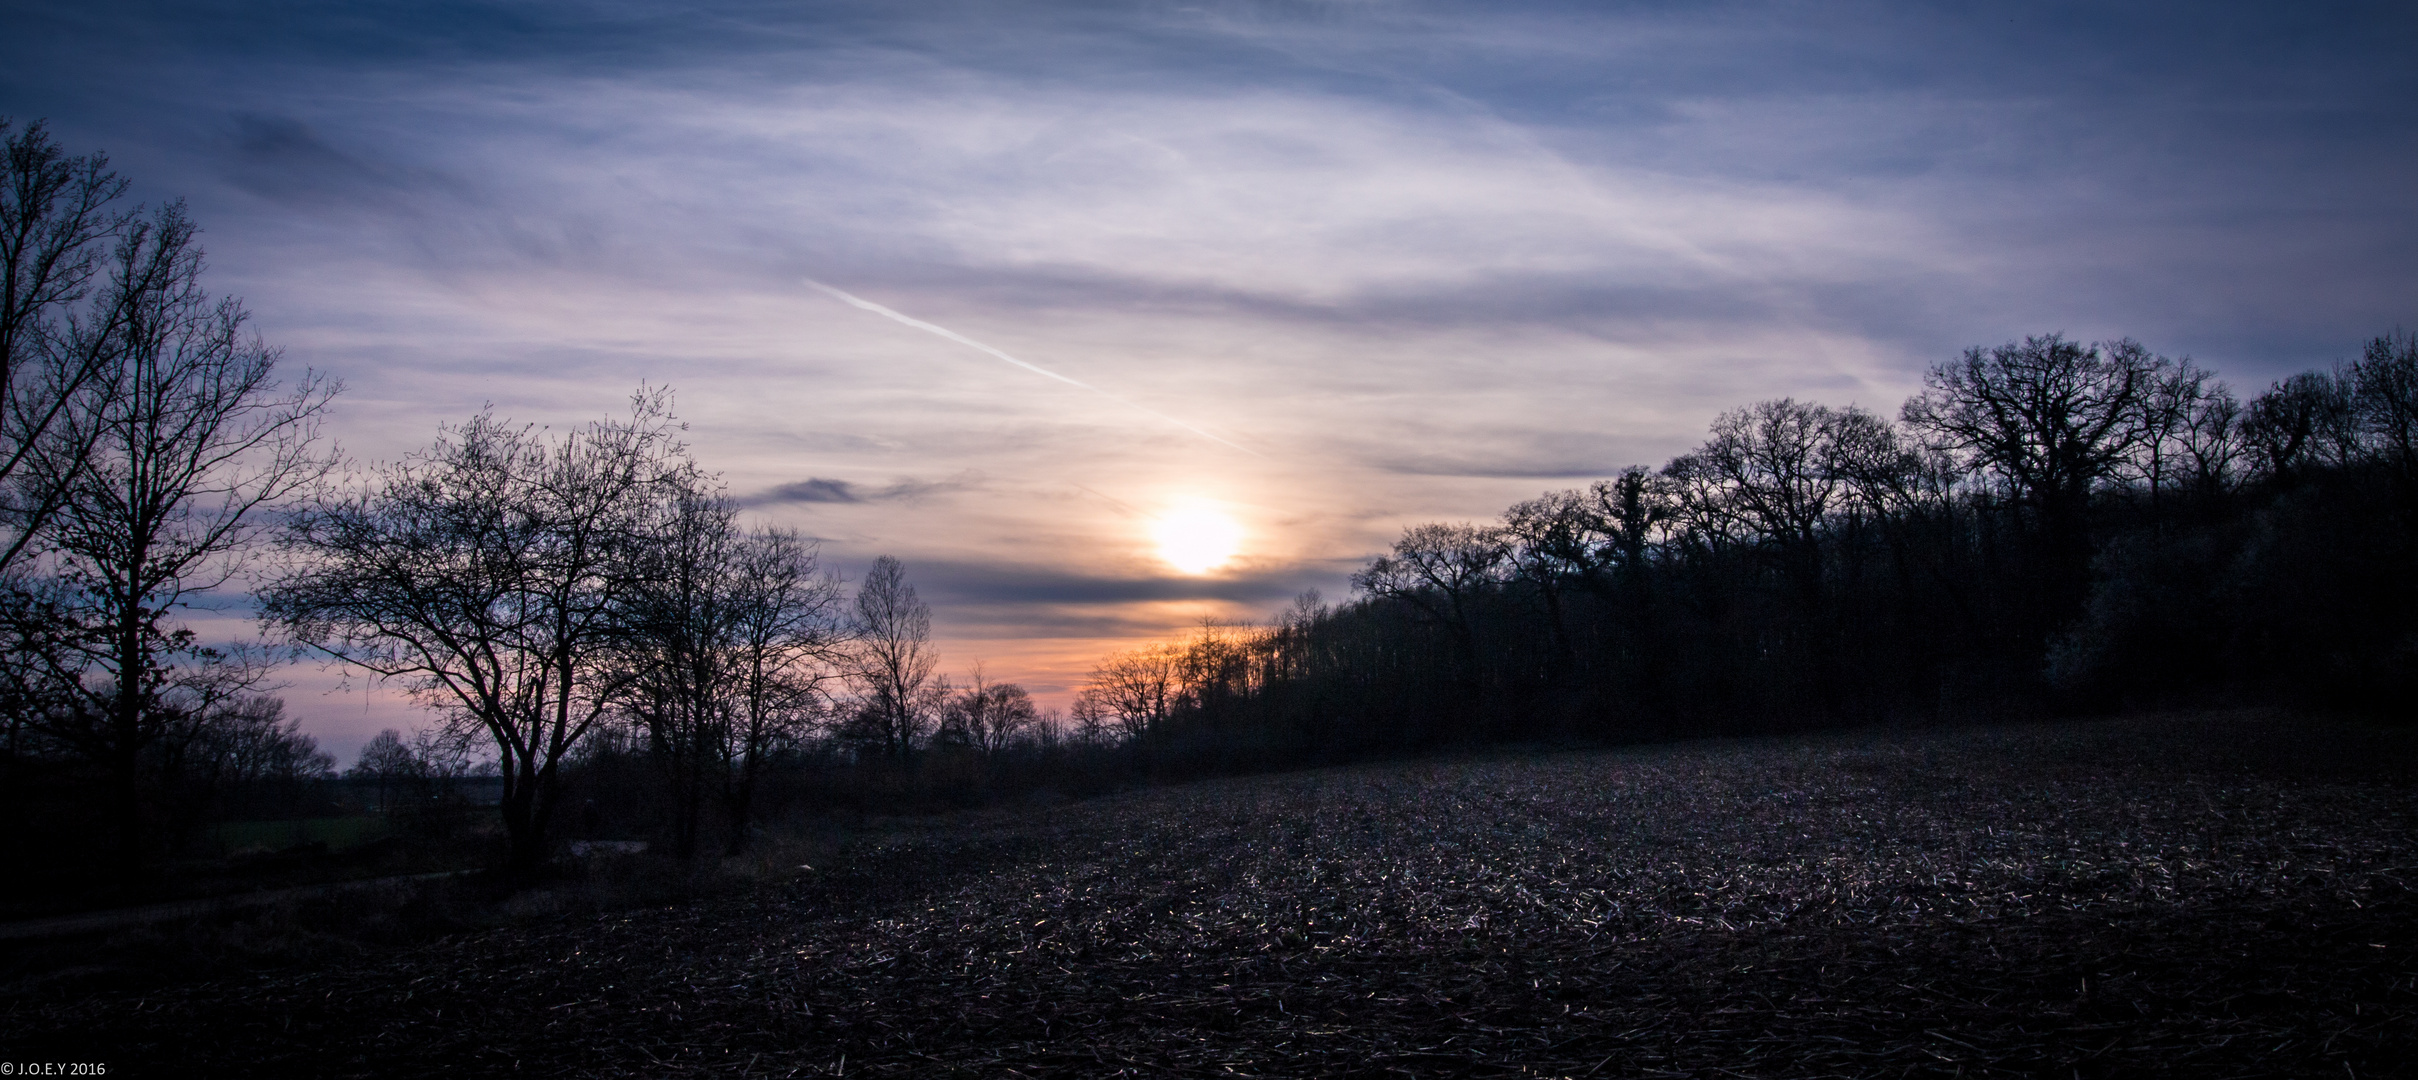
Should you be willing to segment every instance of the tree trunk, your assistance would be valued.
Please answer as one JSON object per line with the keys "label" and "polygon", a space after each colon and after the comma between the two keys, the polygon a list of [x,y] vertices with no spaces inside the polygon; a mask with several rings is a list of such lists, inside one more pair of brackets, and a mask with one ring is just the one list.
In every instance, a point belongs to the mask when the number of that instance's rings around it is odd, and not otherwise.
{"label": "tree trunk", "polygon": [[131,883],[148,856],[140,773],[140,754],[142,749],[143,679],[149,667],[139,634],[139,619],[131,613],[121,612],[117,649],[117,691],[111,703],[110,723],[112,740],[110,760],[114,810],[117,822],[119,874]]}
{"label": "tree trunk", "polygon": [[539,775],[528,761],[514,762],[515,774],[507,776],[507,783],[499,808],[506,827],[509,849],[507,868],[513,874],[524,874],[535,869],[544,859],[543,815],[539,808]]}

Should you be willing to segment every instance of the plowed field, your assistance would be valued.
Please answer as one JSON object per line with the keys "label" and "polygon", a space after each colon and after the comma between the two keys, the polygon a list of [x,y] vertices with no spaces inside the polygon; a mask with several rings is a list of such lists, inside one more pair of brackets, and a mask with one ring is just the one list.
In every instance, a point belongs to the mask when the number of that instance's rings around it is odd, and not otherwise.
{"label": "plowed field", "polygon": [[2418,791],[2407,737],[2280,717],[2166,718],[1791,741],[1730,742],[1377,766],[1187,785],[1050,808],[904,823],[861,834],[835,857],[777,882],[680,906],[550,920],[401,948],[331,970],[265,972],[166,987],[20,995],[0,1004],[12,1060],[111,1061],[110,1075],[555,1076],[1716,1076],[2378,1076],[2412,1072],[2418,1051]]}

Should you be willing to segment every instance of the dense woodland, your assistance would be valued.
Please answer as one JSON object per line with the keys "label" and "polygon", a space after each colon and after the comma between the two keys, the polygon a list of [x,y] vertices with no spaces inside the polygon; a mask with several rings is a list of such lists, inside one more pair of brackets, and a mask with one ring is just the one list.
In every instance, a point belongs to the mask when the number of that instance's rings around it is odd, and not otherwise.
{"label": "dense woodland", "polygon": [[[2387,334],[2335,369],[2297,375],[2243,400],[2205,370],[2126,341],[2087,344],[2050,333],[1940,362],[1896,417],[1787,399],[1723,413],[1696,451],[1511,507],[1498,522],[1417,526],[1354,577],[1355,594],[1332,607],[1309,595],[1265,626],[1204,626],[1193,637],[1103,658],[1068,716],[1045,713],[1014,683],[939,674],[927,608],[894,558],[844,582],[797,533],[758,525],[683,445],[668,390],[641,389],[628,415],[558,432],[479,414],[395,463],[346,464],[320,429],[339,383],[281,371],[239,303],[204,291],[197,232],[180,207],[122,208],[125,185],[98,155],[70,157],[36,124],[6,133],[0,393],[0,724],[0,830],[12,865],[84,870],[128,880],[211,850],[214,823],[368,813],[428,842],[494,834],[488,859],[530,873],[572,838],[645,838],[683,862],[743,851],[765,822],[803,811],[908,808],[1533,739],[1638,739],[2254,700],[2389,714],[2410,699],[2418,660],[2418,336]],[[275,673],[301,657],[407,690],[432,713],[427,731],[381,736],[344,772],[282,713]],[[251,606],[264,633],[252,645],[194,626],[196,613]],[[466,826],[458,805],[491,793],[495,827]]]}
{"label": "dense woodland", "polygon": [[1115,656],[1102,664],[1078,711],[1108,718],[1174,766],[1221,767],[1332,760],[1475,741],[1577,735],[1625,739],[2251,702],[2405,715],[2418,670],[2418,338],[2399,331],[2371,340],[2357,359],[2278,382],[2245,401],[2205,370],[2126,341],[2086,344],[2052,334],[1970,351],[1934,366],[1896,417],[1782,398],[1723,413],[1701,446],[1668,462],[1517,504],[1495,522],[1415,526],[1353,579],[1359,595],[1332,608],[1309,596],[1267,628],[1204,627],[1196,638]]}

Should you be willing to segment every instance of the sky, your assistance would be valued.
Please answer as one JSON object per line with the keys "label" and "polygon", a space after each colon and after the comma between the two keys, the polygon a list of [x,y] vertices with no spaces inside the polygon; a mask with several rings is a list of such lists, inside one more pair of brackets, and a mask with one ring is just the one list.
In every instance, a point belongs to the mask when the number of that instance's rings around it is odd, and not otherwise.
{"label": "sky", "polygon": [[[2418,321],[2418,12],[2406,4],[721,2],[0,3],[0,116],[43,120],[71,154],[103,150],[146,202],[183,198],[203,228],[213,290],[241,296],[288,366],[329,371],[348,384],[329,425],[357,463],[396,460],[479,410],[564,429],[620,410],[640,384],[672,387],[694,452],[758,518],[818,537],[823,563],[853,578],[890,553],[932,607],[944,671],[1017,681],[1061,706],[1100,655],[1219,620],[1263,620],[1309,588],[1344,599],[1350,574],[1410,523],[1493,518],[1511,503],[1688,450],[1719,411],[1783,395],[1893,414],[1932,363],[2031,333],[2123,338],[2212,367],[2242,391],[2353,355],[2365,339]],[[345,762],[379,728],[420,722],[402,697],[310,666],[293,670],[287,706]],[[1232,532],[1232,555],[1205,571],[1165,542]]]}

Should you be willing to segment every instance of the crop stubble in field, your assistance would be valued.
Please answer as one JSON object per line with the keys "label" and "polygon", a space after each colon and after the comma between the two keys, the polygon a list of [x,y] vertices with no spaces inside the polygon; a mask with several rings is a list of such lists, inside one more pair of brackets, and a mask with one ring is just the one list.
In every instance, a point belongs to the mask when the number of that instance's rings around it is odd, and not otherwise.
{"label": "crop stubble in field", "polygon": [[2410,892],[2418,798],[2405,737],[2271,717],[2171,718],[1813,741],[1728,743],[1371,767],[1190,785],[1057,808],[892,825],[796,879],[693,904],[467,935],[332,969],[6,1005],[6,1024],[29,1044],[219,1073],[278,1065],[315,1074],[1122,1075],[2393,1075],[2418,1056],[2418,897]]}

